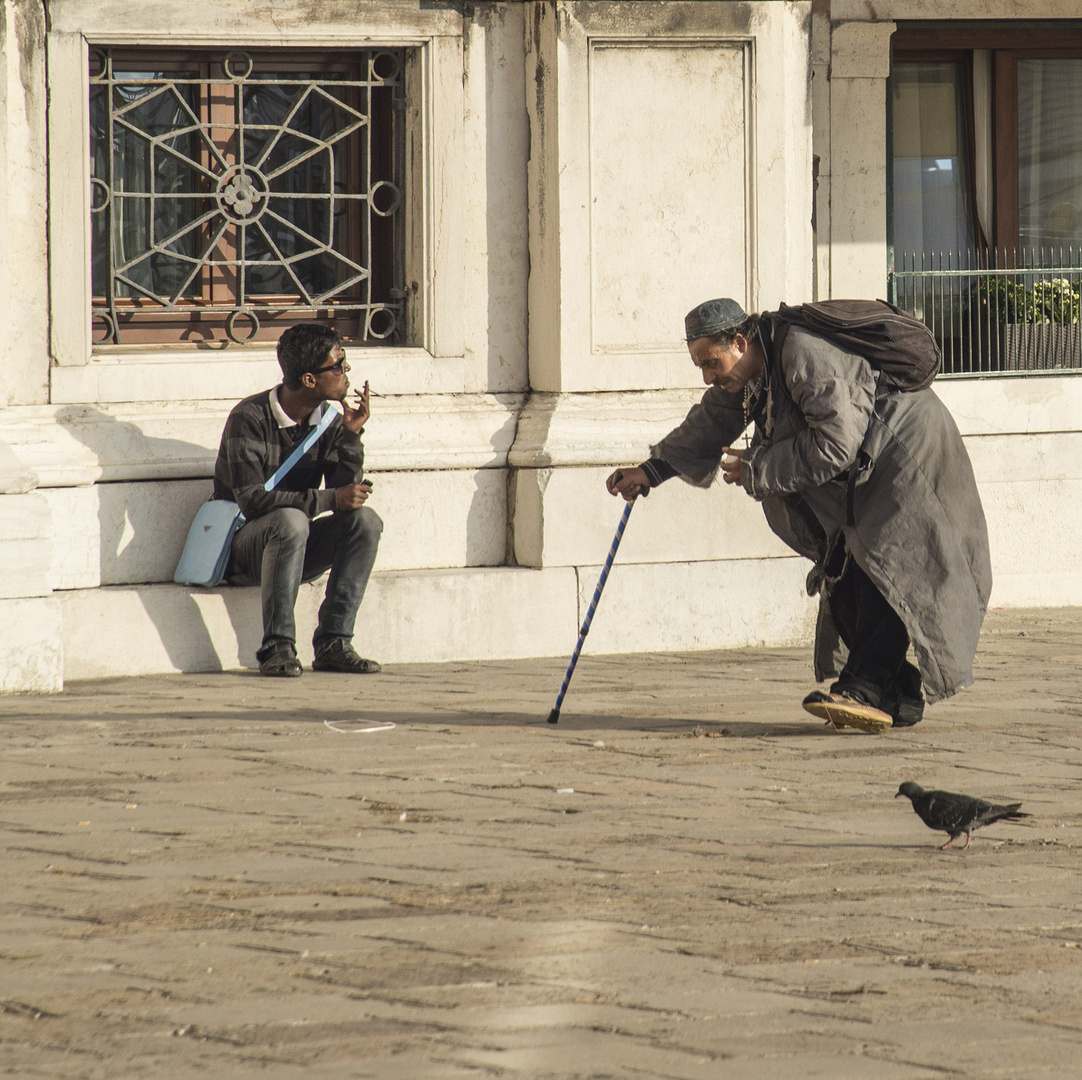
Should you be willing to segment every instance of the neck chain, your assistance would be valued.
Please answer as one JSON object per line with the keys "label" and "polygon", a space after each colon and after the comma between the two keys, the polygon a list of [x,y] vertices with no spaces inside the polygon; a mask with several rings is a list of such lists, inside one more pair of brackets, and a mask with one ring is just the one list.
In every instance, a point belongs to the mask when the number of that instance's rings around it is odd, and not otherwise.
{"label": "neck chain", "polygon": [[744,422],[743,436],[746,449],[750,444],[750,439],[747,431],[750,419],[752,394],[751,389],[751,385],[750,380],[744,385],[743,412],[743,424]]}

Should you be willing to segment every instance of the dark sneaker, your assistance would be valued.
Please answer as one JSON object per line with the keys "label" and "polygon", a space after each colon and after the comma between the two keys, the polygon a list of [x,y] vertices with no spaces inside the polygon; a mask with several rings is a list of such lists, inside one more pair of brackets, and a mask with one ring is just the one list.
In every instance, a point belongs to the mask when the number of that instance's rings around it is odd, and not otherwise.
{"label": "dark sneaker", "polygon": [[868,704],[851,694],[816,690],[806,696],[802,703],[804,709],[813,715],[826,720],[836,729],[853,728],[870,733],[880,733],[890,728],[894,722],[890,714]]}
{"label": "dark sneaker", "polygon": [[381,665],[376,661],[360,657],[349,642],[337,638],[316,656],[312,665],[314,671],[331,671],[356,674],[373,674],[381,671]]}
{"label": "dark sneaker", "polygon": [[922,721],[925,703],[923,698],[914,698],[903,695],[887,693],[881,703],[884,710],[892,714],[894,727],[909,727]]}
{"label": "dark sneaker", "polygon": [[915,725],[922,720],[925,704],[922,693],[922,687],[920,674],[916,667],[907,662],[903,666],[894,682],[884,691],[880,705],[885,711],[891,712],[895,727],[907,727]]}
{"label": "dark sneaker", "polygon": [[263,656],[259,658],[259,668],[261,675],[272,677],[298,677],[302,674],[303,668],[296,655],[294,647],[289,642],[282,642],[275,645]]}

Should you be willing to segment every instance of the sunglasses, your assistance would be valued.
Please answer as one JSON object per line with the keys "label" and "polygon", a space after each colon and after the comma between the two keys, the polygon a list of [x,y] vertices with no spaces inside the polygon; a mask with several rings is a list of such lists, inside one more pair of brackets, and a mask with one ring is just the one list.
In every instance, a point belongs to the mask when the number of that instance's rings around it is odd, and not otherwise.
{"label": "sunglasses", "polygon": [[316,370],[313,374],[318,375],[327,372],[331,372],[337,375],[347,371],[351,370],[350,365],[344,359]]}

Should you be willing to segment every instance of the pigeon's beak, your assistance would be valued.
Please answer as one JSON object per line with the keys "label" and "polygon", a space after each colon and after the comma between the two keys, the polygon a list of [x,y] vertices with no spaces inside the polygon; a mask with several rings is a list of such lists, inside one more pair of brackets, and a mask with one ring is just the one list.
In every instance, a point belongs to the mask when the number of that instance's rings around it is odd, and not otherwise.
{"label": "pigeon's beak", "polygon": [[895,798],[901,797],[904,793],[900,791],[896,793]]}

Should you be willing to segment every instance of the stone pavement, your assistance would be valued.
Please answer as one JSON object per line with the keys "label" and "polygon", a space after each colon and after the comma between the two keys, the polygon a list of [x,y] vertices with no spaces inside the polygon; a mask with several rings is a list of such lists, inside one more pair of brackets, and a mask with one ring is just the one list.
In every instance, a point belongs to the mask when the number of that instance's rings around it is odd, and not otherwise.
{"label": "stone pavement", "polygon": [[[798,708],[809,682],[809,649],[584,658],[557,726],[545,724],[566,660],[402,666],[368,679],[307,672],[301,680],[269,681],[247,672],[86,682],[53,697],[0,697],[0,824],[6,880],[0,910],[0,1075],[24,1078],[353,1078],[576,1077],[885,1080],[956,1077],[1051,1080],[1082,1075],[1082,729],[1082,610],[990,612],[973,688],[932,710],[918,728],[877,736],[829,731]],[[894,793],[903,779],[1023,804],[1033,817],[976,833],[970,850],[947,850]]]}

